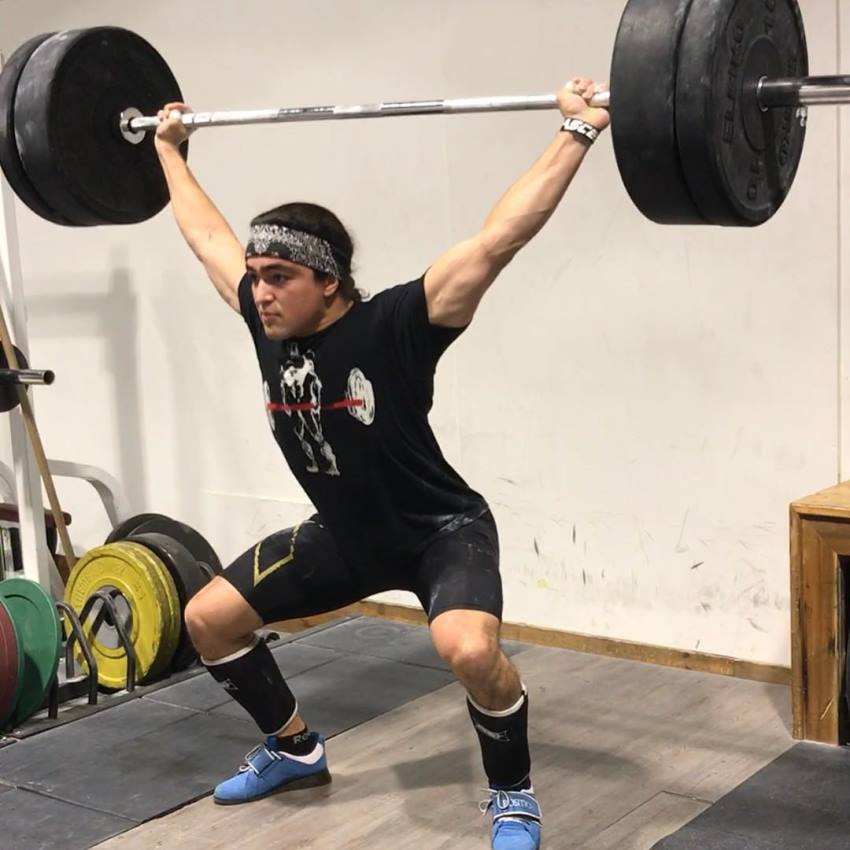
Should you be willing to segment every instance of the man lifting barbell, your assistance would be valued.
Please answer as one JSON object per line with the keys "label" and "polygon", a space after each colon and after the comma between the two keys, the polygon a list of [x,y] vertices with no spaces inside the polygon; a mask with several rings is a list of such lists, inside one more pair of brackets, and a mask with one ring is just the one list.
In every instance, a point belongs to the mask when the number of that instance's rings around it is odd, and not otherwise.
{"label": "man lifting barbell", "polygon": [[490,789],[494,848],[537,848],[540,841],[540,809],[532,788],[527,731],[528,696],[517,672],[498,646],[502,602],[496,524],[484,498],[469,487],[444,459],[427,421],[437,360],[470,322],[483,295],[501,271],[552,215],[597,135],[609,125],[608,111],[590,106],[590,98],[603,88],[578,78],[560,92],[558,102],[564,118],[562,130],[537,161],[498,201],[479,233],[449,250],[420,277],[363,301],[351,275],[353,244],[342,223],[329,211],[313,204],[289,203],[254,218],[245,248],[194,178],[179,150],[189,131],[179,118],[185,104],[169,103],[159,114],[156,144],[178,226],[224,300],[244,318],[255,344],[271,428],[288,464],[319,513],[254,545],[190,601],[185,614],[190,634],[208,670],[250,714],[266,737],[233,776],[216,787],[214,799],[221,804],[242,803],[285,790],[330,782],[322,736],[307,727],[267,645],[254,634],[267,623],[328,612],[390,588],[414,592],[426,610],[435,647],[468,692],[468,710],[478,735]]}

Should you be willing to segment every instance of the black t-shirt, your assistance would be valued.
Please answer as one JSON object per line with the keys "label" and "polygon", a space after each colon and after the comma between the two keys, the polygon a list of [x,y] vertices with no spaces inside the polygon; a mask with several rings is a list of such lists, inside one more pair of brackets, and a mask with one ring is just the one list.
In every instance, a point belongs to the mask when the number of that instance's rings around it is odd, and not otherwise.
{"label": "black t-shirt", "polygon": [[470,488],[444,458],[427,419],[432,403],[434,370],[441,355],[462,330],[437,327],[428,321],[423,278],[382,291],[364,303],[356,303],[332,325],[309,337],[275,341],[267,339],[253,301],[250,276],[245,276],[239,286],[240,309],[253,338],[263,380],[269,420],[276,440],[291,469],[349,561],[361,565],[392,564],[413,556],[434,536],[452,530],[481,515],[487,508],[484,498]]}

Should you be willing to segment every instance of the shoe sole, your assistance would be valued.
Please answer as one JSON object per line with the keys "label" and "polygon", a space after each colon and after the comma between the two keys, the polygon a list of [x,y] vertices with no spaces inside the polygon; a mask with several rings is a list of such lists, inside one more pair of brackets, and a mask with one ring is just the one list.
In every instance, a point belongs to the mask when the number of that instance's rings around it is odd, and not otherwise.
{"label": "shoe sole", "polygon": [[218,805],[237,805],[254,802],[274,795],[291,791],[300,790],[323,786],[331,783],[332,779],[331,775],[326,768],[322,772],[298,779],[257,796],[242,800],[222,800],[213,796],[213,802]]}

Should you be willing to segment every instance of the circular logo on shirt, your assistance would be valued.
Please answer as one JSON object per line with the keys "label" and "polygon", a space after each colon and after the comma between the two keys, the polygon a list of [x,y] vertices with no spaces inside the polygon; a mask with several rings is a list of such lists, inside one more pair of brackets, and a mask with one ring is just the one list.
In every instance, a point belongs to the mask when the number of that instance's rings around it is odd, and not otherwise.
{"label": "circular logo on shirt", "polygon": [[351,415],[359,421],[366,425],[371,425],[375,417],[375,398],[372,384],[359,368],[353,368],[349,374],[346,392],[346,400],[356,403],[346,408]]}

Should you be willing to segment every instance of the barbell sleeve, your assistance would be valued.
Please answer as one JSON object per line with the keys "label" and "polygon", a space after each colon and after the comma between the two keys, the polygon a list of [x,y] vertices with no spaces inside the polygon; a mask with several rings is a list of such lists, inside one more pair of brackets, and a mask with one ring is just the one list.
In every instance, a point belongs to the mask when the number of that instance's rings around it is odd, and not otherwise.
{"label": "barbell sleeve", "polygon": [[47,385],[52,384],[55,378],[54,372],[50,370],[16,369],[0,368],[0,384],[43,385]]}
{"label": "barbell sleeve", "polygon": [[765,79],[760,82],[757,90],[759,102],[763,109],[800,106],[831,105],[850,103],[850,76],[813,76],[815,77],[795,78]]}

